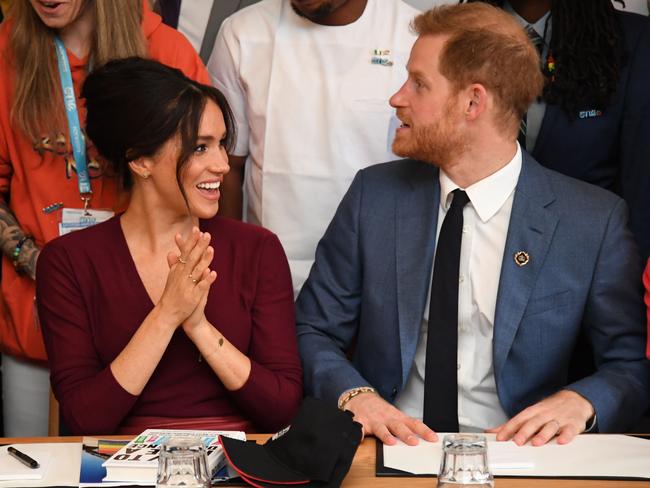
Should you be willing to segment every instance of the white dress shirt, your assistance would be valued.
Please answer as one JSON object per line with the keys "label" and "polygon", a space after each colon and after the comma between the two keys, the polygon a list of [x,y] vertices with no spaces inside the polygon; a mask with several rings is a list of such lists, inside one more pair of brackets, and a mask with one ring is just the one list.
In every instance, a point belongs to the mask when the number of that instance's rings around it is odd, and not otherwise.
{"label": "white dress shirt", "polygon": [[[516,154],[510,162],[498,171],[465,189],[470,201],[463,210],[464,221],[459,270],[458,337],[458,412],[460,431],[479,431],[496,426],[509,420],[498,399],[493,366],[493,349],[492,344],[497,293],[503,257],[515,190],[521,169],[522,161],[521,149],[517,143]],[[396,406],[411,417],[423,419],[425,365],[430,292],[426,304],[415,358],[405,387],[396,400]],[[440,175],[440,203],[438,215],[437,236],[453,197],[450,193],[459,187],[441,170]]]}

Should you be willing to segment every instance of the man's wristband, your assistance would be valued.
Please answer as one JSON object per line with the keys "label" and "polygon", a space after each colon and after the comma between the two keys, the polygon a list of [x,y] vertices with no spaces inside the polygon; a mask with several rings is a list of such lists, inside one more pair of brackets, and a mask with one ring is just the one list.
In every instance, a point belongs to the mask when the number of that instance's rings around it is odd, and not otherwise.
{"label": "man's wristband", "polygon": [[342,394],[340,398],[339,397],[338,408],[343,411],[344,411],[347,404],[351,399],[363,393],[376,393],[375,389],[371,387],[358,387],[349,390]]}
{"label": "man's wristband", "polygon": [[24,235],[24,236],[20,238],[13,251],[12,257],[12,261],[15,268],[18,269],[19,263],[20,254],[24,245],[26,241],[32,239],[32,236],[28,235]]}

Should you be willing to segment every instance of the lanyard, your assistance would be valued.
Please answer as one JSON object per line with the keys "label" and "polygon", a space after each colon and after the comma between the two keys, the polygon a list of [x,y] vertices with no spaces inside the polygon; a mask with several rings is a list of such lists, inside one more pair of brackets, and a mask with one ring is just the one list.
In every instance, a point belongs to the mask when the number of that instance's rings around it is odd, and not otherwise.
{"label": "lanyard", "polygon": [[79,192],[86,208],[88,207],[92,193],[92,189],[87,165],[86,148],[85,139],[81,129],[69,62],[65,46],[60,38],[56,35],[55,40],[55,44],[64,103],[68,122],[70,139],[73,151],[73,155],[76,165]]}

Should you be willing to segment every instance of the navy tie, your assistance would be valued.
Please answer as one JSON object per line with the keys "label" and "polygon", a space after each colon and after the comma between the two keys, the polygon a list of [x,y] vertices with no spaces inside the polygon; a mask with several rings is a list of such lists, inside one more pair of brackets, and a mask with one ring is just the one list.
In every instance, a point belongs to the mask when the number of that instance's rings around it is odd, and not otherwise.
{"label": "navy tie", "polygon": [[441,432],[459,432],[457,405],[458,386],[457,381],[458,308],[459,269],[463,222],[463,208],[469,201],[468,194],[457,188],[453,193],[453,199],[444,220],[438,237],[431,290],[426,356],[423,422],[434,430]]}

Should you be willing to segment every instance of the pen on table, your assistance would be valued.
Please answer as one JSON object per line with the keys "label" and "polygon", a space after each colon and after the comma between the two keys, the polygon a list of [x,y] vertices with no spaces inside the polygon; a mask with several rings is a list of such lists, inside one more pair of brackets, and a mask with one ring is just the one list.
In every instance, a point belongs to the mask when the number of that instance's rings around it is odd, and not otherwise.
{"label": "pen on table", "polygon": [[37,461],[26,454],[18,450],[13,447],[8,447],[7,452],[13,457],[19,461],[32,469],[35,469],[39,467],[39,463]]}

